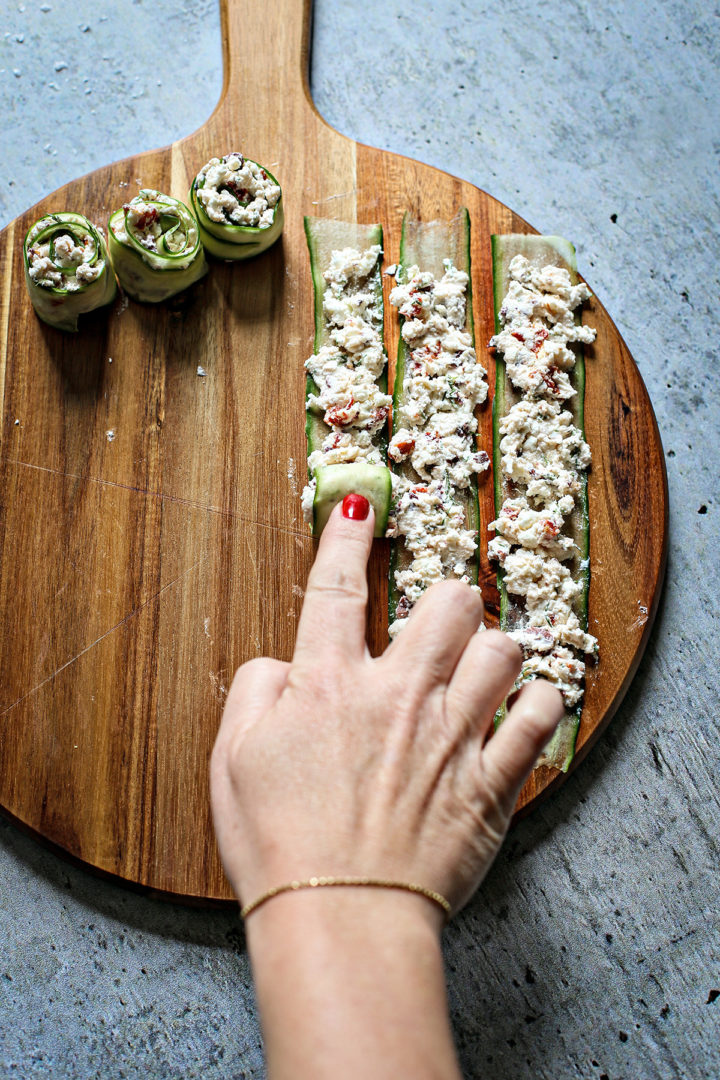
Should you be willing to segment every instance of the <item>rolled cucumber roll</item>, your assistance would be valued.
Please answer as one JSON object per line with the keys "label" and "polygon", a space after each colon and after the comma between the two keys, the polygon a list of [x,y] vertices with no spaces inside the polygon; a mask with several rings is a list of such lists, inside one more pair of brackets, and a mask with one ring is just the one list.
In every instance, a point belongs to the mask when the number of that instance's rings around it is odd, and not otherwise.
{"label": "rolled cucumber roll", "polygon": [[275,178],[267,169],[238,153],[231,153],[222,158],[213,158],[202,168],[193,181],[190,192],[191,205],[199,224],[201,238],[206,250],[215,257],[231,261],[247,259],[268,249],[279,237],[283,229],[284,217],[281,189]]}
{"label": "rolled cucumber roll", "polygon": [[375,515],[374,537],[384,537],[387,525],[391,493],[391,475],[387,466],[357,462],[353,464],[334,464],[317,467],[314,475],[316,483],[313,502],[313,535],[320,536],[335,505],[351,493],[365,496],[373,507]]}
{"label": "rolled cucumber roll", "polygon": [[33,307],[42,321],[59,329],[74,332],[78,330],[78,316],[112,302],[118,286],[108,260],[108,254],[102,231],[81,214],[70,212],[58,212],[41,217],[27,233],[23,246],[25,279]]}
{"label": "rolled cucumber roll", "polygon": [[178,200],[154,190],[142,189],[136,197],[112,214],[109,223],[109,252],[113,267],[123,289],[133,298],[145,302],[160,302],[186,289],[207,273],[207,266],[196,220],[186,205]]}

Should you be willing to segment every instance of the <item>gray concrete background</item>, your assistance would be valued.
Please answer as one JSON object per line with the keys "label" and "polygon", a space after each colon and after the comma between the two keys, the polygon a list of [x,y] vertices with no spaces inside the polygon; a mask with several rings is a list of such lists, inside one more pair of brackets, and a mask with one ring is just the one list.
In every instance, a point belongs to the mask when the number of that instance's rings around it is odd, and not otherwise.
{"label": "gray concrete background", "polygon": [[[618,324],[646,380],[663,434],[671,494],[671,544],[666,591],[649,649],[624,705],[592,755],[554,798],[514,830],[474,903],[445,933],[450,1008],[467,1077],[716,1078],[720,1073],[720,957],[717,710],[720,439],[718,435],[718,93],[719,11],[691,0],[671,0],[648,11],[640,0],[547,0],[546,4],[462,2],[400,4],[393,0],[316,0],[312,85],[318,108],[334,126],[359,140],[423,159],[484,187],[544,231],[563,233],[577,244],[581,269]],[[241,929],[233,914],[186,910],[150,901],[73,869],[3,822],[0,826],[0,1075],[25,1077],[261,1077],[263,1072],[259,1032]],[[221,86],[218,14],[213,0],[28,0],[2,6],[0,57],[0,225],[64,181],[117,157],[168,142],[198,126],[211,111]],[[113,101],[129,99],[136,127],[115,128]]]}

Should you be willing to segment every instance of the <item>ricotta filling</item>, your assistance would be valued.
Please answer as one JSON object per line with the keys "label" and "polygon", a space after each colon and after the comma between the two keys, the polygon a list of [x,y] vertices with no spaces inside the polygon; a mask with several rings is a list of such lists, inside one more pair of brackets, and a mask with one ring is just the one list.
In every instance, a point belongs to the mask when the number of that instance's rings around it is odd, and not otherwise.
{"label": "ricotta filling", "polygon": [[[42,287],[65,290],[69,292],[78,291],[99,278],[105,268],[105,262],[102,258],[95,261],[97,254],[97,246],[91,233],[86,233],[81,242],[76,242],[70,233],[61,233],[50,240],[28,247],[28,256],[29,276],[34,283]],[[40,232],[45,225],[40,222]]]}
{"label": "ricotta filling", "polygon": [[398,397],[396,431],[389,445],[388,457],[405,468],[392,474],[393,492],[387,536],[402,539],[411,560],[408,566],[395,572],[395,583],[400,596],[389,632],[394,638],[422,593],[435,582],[452,577],[470,583],[467,566],[477,550],[476,531],[467,527],[466,500],[476,476],[489,467],[489,455],[476,449],[477,422],[474,409],[487,397],[485,370],[477,360],[470,334],[466,330],[468,275],[446,260],[444,275],[439,279],[415,266],[408,269],[405,282],[394,287],[389,299],[404,319],[402,336],[407,348],[402,390]]}
{"label": "ricotta filling", "polygon": [[509,491],[497,519],[489,526],[496,534],[488,547],[489,556],[504,568],[507,593],[522,599],[522,622],[510,634],[523,648],[524,660],[516,685],[541,676],[558,686],[569,709],[582,700],[585,663],[576,654],[596,654],[598,641],[584,630],[575,609],[584,589],[565,562],[579,555],[573,539],[567,532],[568,521],[579,507],[583,473],[590,466],[590,449],[562,403],[575,393],[568,376],[576,362],[571,343],[594,341],[595,329],[575,324],[573,311],[591,295],[584,282],[573,286],[567,269],[550,265],[538,270],[523,255],[516,255],[509,265],[510,285],[500,310],[501,330],[489,342],[503,354],[508,378],[522,396],[500,423],[501,473]]}
{"label": "ricotta filling", "polygon": [[[172,268],[183,269],[190,265],[197,255],[198,229],[193,217],[187,213],[187,220],[177,213],[172,204],[174,200],[168,202],[167,214],[144,198],[149,192],[142,192],[121,208],[123,212],[111,217],[110,225],[114,237],[123,245],[134,247],[128,236],[128,230],[132,231],[132,237],[145,251],[137,253],[154,269],[161,270],[169,268],[163,260],[164,254],[176,255],[185,250],[189,252],[186,260],[173,261]],[[161,200],[167,197],[157,196]]]}
{"label": "ricotta filling", "polygon": [[199,172],[197,181],[204,180],[204,185],[196,184],[197,197],[209,219],[216,223],[264,229],[272,225],[277,204],[281,196],[281,188],[260,165],[246,158],[240,153],[232,153],[222,158],[212,158]]}
{"label": "ricotta filling", "polygon": [[302,494],[304,520],[311,525],[316,482],[313,473],[320,466],[360,462],[379,465],[386,464],[378,438],[388,418],[392,398],[381,391],[377,381],[384,371],[386,362],[383,344],[382,307],[375,278],[382,249],[377,243],[362,251],[349,247],[333,251],[324,277],[323,315],[330,340],[305,361],[305,368],[315,384],[315,391],[307,396],[306,408],[320,417],[329,429],[320,446],[308,456],[308,470],[311,477]]}

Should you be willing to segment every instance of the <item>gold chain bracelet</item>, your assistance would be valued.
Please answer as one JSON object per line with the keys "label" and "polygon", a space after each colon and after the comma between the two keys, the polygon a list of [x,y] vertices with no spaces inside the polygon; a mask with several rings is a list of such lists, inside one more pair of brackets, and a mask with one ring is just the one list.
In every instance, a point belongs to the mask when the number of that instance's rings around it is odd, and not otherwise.
{"label": "gold chain bracelet", "polygon": [[322,887],[364,887],[401,890],[423,896],[441,908],[447,919],[451,911],[451,903],[438,892],[415,883],[363,877],[342,877],[323,876],[300,880],[295,880],[272,888],[242,908],[240,914],[245,919],[267,901],[282,893]]}

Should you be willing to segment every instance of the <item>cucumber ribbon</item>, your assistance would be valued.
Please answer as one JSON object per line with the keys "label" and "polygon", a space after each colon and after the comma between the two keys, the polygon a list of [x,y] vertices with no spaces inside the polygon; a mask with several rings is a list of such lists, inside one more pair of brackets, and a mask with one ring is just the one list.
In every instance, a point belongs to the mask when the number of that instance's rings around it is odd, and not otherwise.
{"label": "cucumber ribbon", "polygon": [[[315,537],[320,535],[333,507],[351,492],[366,496],[375,510],[375,537],[385,536],[391,496],[391,478],[387,463],[387,362],[383,339],[383,299],[381,269],[383,229],[378,223],[365,225],[305,216],[305,227],[314,291],[315,338],[313,356],[307,361],[306,400],[306,427],[309,481],[303,493],[303,509]],[[377,415],[356,426],[350,418],[353,407],[352,400],[327,409],[321,403],[322,389],[311,375],[317,355],[326,354],[339,370],[355,370],[365,391],[377,392],[381,406]],[[372,355],[373,375],[368,367],[363,377],[365,347]],[[336,259],[350,259],[344,270],[333,269]],[[350,340],[355,333],[360,335],[354,343]]]}
{"label": "cucumber ribbon", "polygon": [[31,301],[37,314],[42,321],[61,330],[75,332],[78,328],[78,316],[106,305],[114,299],[117,289],[102,231],[81,214],[70,212],[58,212],[43,216],[29,230],[23,243],[23,255],[25,278]]}
{"label": "cucumber ribbon", "polygon": [[[417,221],[407,212],[403,219],[399,263],[395,281],[400,288],[410,284],[409,271],[419,269],[417,289],[412,291],[417,298],[417,311],[408,311],[395,289],[390,295],[392,305],[403,308],[393,391],[393,427],[390,453],[396,477],[388,536],[392,537],[388,597],[390,636],[398,632],[416,600],[415,595],[432,580],[456,575],[476,586],[479,567],[477,544],[479,515],[477,475],[488,467],[489,456],[475,450],[475,421],[468,416],[468,430],[462,434],[466,453],[475,463],[463,480],[454,477],[452,461],[432,466],[431,480],[423,477],[414,469],[410,454],[403,451],[403,414],[408,401],[413,368],[423,369],[428,382],[441,382],[444,373],[453,406],[435,418],[451,417],[460,409],[473,414],[488,392],[484,369],[475,356],[470,248],[470,221],[467,209],[462,207],[452,220]],[[432,297],[435,289],[452,270],[467,276],[463,325],[457,328],[470,346],[464,349],[464,361],[458,353],[456,364],[437,366],[438,358],[446,354],[439,335],[434,347],[409,344],[403,331],[407,320],[425,319],[425,295]],[[417,417],[412,407],[412,430],[404,432],[413,447],[415,438],[422,440],[431,413]],[[472,553],[465,548],[450,559],[446,553],[445,539],[451,529],[473,548]],[[406,516],[413,541],[407,544],[400,515]],[[427,533],[427,550],[417,550],[423,532]],[[449,346],[452,353],[461,346],[457,340]],[[461,387],[455,384],[462,368]]]}
{"label": "cucumber ribbon", "polygon": [[221,158],[212,158],[194,178],[190,191],[190,202],[198,223],[202,242],[207,252],[218,258],[230,261],[244,260],[264,252],[279,238],[284,226],[284,213],[281,189],[275,178],[269,170],[239,153],[233,153]]}
{"label": "cucumber ribbon", "polygon": [[147,302],[160,302],[186,289],[207,273],[207,266],[196,220],[186,205],[178,200],[151,189],[142,189],[136,197],[112,214],[109,223],[109,255],[121,286],[134,299]]}
{"label": "cucumber ribbon", "polygon": [[[574,246],[562,237],[520,234],[492,235],[495,332],[499,334],[503,326],[501,309],[510,284],[510,264],[516,255],[525,256],[534,267],[556,266],[567,269],[572,286],[578,283],[576,256]],[[574,542],[574,556],[566,562],[574,580],[583,586],[572,606],[584,633],[588,631],[589,553],[589,527],[586,468],[578,473],[579,490],[574,511],[567,520],[564,531]],[[496,358],[496,388],[493,406],[493,450],[496,517],[500,515],[504,500],[517,492],[503,474],[501,445],[503,420],[521,397],[508,376],[504,360],[499,349]],[[564,772],[568,770],[574,756],[582,709],[582,702],[566,708],[566,713],[539,759],[538,765],[549,765]],[[574,396],[562,403],[563,408],[571,413],[573,423],[584,438],[584,409],[585,367],[582,346],[575,344],[575,365],[568,373]],[[498,585],[500,596],[500,628],[505,631],[519,630],[527,621],[522,601],[509,594],[502,565],[498,565]],[[504,719],[506,707],[503,703],[496,717],[496,726]],[[581,321],[577,312],[574,321]]]}

